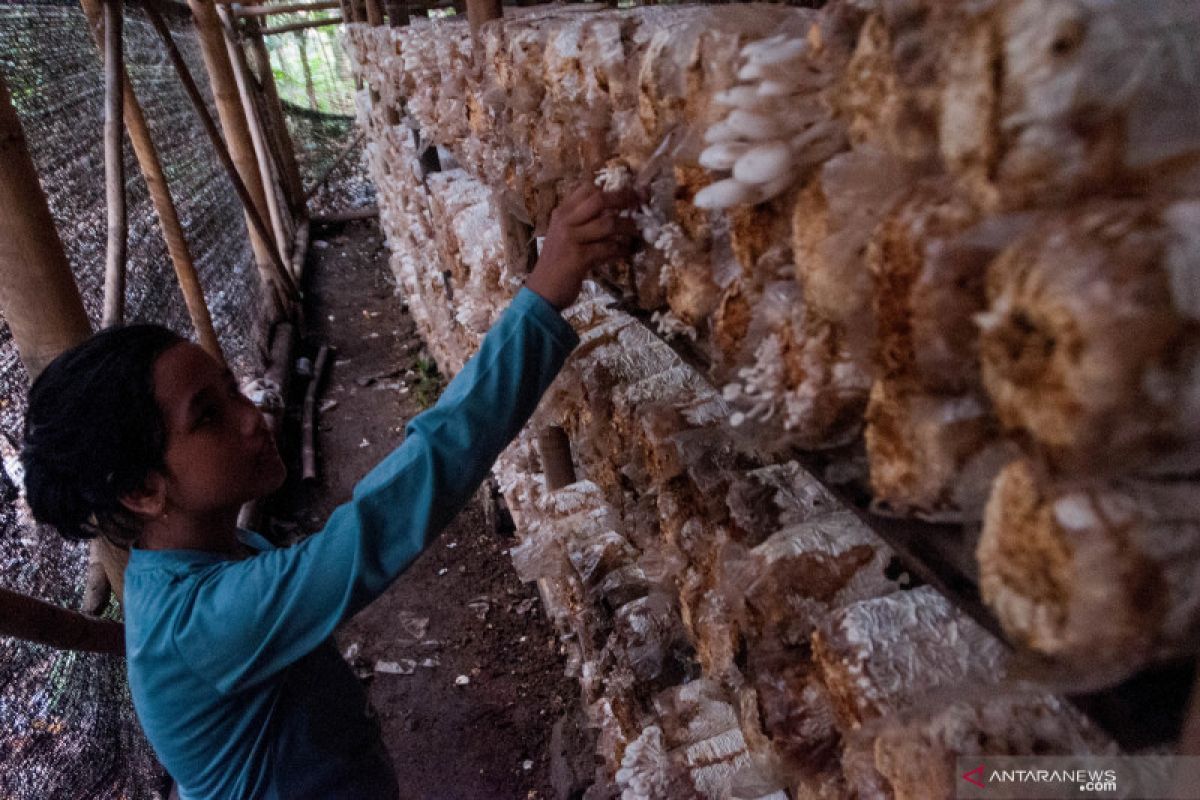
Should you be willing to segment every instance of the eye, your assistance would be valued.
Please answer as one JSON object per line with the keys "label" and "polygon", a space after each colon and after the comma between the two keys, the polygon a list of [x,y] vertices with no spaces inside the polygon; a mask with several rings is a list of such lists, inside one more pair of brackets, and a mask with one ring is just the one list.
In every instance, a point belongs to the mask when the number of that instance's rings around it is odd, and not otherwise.
{"label": "eye", "polygon": [[204,406],[193,423],[193,428],[200,428],[218,421],[219,417],[219,411],[216,406],[212,405]]}

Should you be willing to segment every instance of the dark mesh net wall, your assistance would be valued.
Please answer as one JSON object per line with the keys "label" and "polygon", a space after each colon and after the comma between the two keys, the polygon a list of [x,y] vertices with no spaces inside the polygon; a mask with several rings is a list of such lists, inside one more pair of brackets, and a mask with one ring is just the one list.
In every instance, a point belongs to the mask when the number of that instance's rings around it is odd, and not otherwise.
{"label": "dark mesh net wall", "polygon": [[[365,206],[375,203],[374,186],[368,181],[363,154],[363,145],[354,118],[354,84],[346,54],[341,44],[339,26],[334,25],[264,36],[289,132],[293,139],[303,182],[309,188],[326,173],[330,177],[311,198],[309,205],[312,213],[323,213]],[[318,15],[281,14],[267,18],[271,27],[312,19]]]}
{"label": "dark mesh net wall", "polygon": [[[56,798],[147,798],[161,795],[166,779],[136,724],[125,681],[123,660],[103,656],[58,652],[39,646],[0,638],[0,797],[13,800]],[[0,3],[0,68],[6,77],[57,226],[94,326],[101,314],[106,230],[103,146],[103,82],[100,60],[78,3],[20,1]],[[125,56],[134,87],[152,131],[225,354],[236,373],[250,375],[256,364],[257,282],[240,205],[155,34],[135,3],[126,3]],[[34,527],[16,499],[17,460],[28,379],[16,353],[7,325],[0,325],[0,448],[5,468],[0,473],[0,585],[72,608],[79,607],[87,555],[85,546],[64,543],[55,532]],[[160,322],[189,337],[193,332],[143,179],[127,142],[126,149],[129,244],[126,320]],[[179,14],[171,22],[177,40],[205,93],[210,95],[196,40],[187,17]]]}

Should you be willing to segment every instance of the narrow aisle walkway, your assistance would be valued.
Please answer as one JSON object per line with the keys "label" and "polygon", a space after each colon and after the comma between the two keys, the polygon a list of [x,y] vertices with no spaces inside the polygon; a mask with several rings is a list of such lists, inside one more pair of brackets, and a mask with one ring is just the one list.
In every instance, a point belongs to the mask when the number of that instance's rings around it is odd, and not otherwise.
{"label": "narrow aisle walkway", "polygon": [[[338,643],[368,682],[399,777],[403,799],[452,800],[565,798],[580,794],[573,772],[590,772],[591,750],[577,735],[578,685],[563,675],[563,660],[533,587],[519,583],[504,550],[512,543],[497,528],[480,494],[387,594],[342,627]],[[337,349],[321,399],[325,409],[318,430],[319,483],[305,488],[293,478],[274,506],[273,533],[281,539],[318,531],[336,505],[348,499],[355,482],[402,440],[404,423],[436,398],[443,384],[431,368],[401,297],[395,296],[385,245],[374,221],[314,231],[307,276],[306,339],[302,352],[311,358],[322,341]],[[551,739],[564,731],[570,757],[552,757]],[[289,453],[291,472],[299,474],[299,456]]]}

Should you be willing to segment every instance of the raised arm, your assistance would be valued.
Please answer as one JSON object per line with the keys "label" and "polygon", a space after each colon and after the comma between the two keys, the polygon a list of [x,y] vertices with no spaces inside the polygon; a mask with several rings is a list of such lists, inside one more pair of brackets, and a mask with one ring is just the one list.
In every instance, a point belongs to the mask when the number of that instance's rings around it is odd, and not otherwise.
{"label": "raised arm", "polygon": [[9,636],[51,646],[60,649],[106,653],[124,655],[124,632],[121,623],[96,618],[0,587],[0,636]]}
{"label": "raised arm", "polygon": [[599,261],[617,256],[629,243],[628,223],[614,213],[631,200],[584,188],[574,193],[555,214],[540,261],[523,289],[485,337],[478,352],[448,386],[436,405],[407,424],[405,441],[356,485],[351,501],[335,510],[324,530],[292,548],[270,551],[248,560],[215,569],[197,585],[189,611],[175,631],[177,645],[199,674],[209,676],[221,691],[234,691],[271,675],[319,645],[341,621],[382,593],[471,497],[502,450],[522,428],[578,339],[555,309],[572,303],[588,270]]}

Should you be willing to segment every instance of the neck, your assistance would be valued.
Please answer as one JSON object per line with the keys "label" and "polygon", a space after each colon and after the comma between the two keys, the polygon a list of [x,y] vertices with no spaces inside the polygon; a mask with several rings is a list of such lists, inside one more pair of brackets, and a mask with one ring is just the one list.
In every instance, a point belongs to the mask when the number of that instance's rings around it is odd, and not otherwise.
{"label": "neck", "polygon": [[185,513],[177,509],[172,509],[160,519],[152,520],[146,523],[138,540],[138,546],[148,550],[181,549],[196,550],[227,555],[234,557],[240,553],[241,547],[236,525],[238,509],[234,508],[199,514]]}

